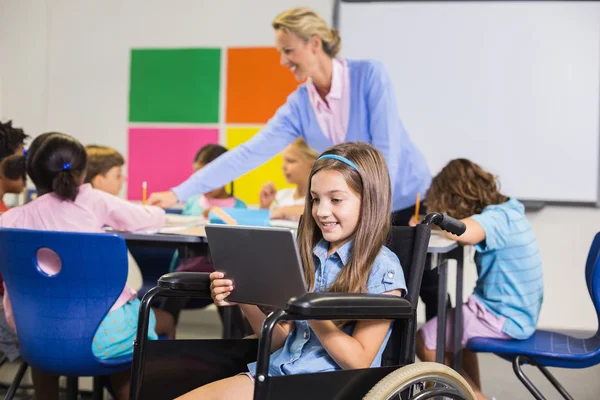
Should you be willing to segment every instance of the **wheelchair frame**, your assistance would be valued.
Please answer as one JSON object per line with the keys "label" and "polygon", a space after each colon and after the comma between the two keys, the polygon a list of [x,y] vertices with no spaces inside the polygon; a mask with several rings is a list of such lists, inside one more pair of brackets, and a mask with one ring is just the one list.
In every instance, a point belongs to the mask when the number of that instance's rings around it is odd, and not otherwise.
{"label": "wheelchair frame", "polygon": [[[394,228],[406,230],[411,229],[410,267],[407,281],[409,289],[408,299],[384,295],[334,293],[308,293],[289,300],[286,310],[277,310],[268,315],[262,326],[258,343],[258,354],[255,380],[254,399],[261,400],[281,398],[282,394],[287,399],[303,399],[312,396],[316,399],[360,399],[378,382],[390,373],[403,366],[414,363],[415,355],[416,315],[418,296],[432,224],[459,235],[465,231],[465,224],[439,213],[431,213],[415,228]],[[309,319],[331,320],[336,319],[394,319],[394,325],[383,355],[381,367],[284,376],[268,376],[268,370],[271,353],[270,348],[273,330],[278,322]],[[130,400],[141,399],[143,373],[146,360],[147,336],[149,321],[150,305],[157,296],[205,298],[210,298],[210,281],[208,273],[173,273],[163,276],[158,282],[158,286],[151,290],[143,297],[139,315],[139,324],[134,348]],[[455,389],[437,387],[420,392],[415,398],[420,400],[438,396],[445,396],[455,399],[465,399]],[[253,346],[248,339],[242,339],[242,353]],[[296,391],[288,390],[296,385],[303,389]],[[206,348],[214,351],[212,346]]]}

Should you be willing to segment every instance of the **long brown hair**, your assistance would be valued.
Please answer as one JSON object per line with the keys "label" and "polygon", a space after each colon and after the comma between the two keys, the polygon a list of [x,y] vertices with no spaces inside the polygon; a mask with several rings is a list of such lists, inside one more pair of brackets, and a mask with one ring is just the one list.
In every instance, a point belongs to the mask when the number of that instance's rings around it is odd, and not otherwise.
{"label": "long brown hair", "polygon": [[332,170],[340,172],[348,185],[361,199],[359,221],[353,236],[354,241],[349,260],[328,290],[332,292],[360,293],[366,291],[369,275],[374,262],[388,236],[390,228],[391,192],[389,173],[384,159],[380,152],[366,143],[356,142],[352,143],[343,143],[330,148],[321,155],[330,154],[339,155],[353,162],[357,166],[358,171],[345,163],[334,159],[318,159],[311,170],[304,212],[298,233],[298,243],[306,281],[310,291],[314,286],[315,267],[313,260],[313,249],[323,236],[312,215],[311,182],[314,175],[323,170]]}
{"label": "long brown hair", "polygon": [[487,206],[506,202],[509,198],[499,192],[499,184],[494,176],[472,161],[465,159],[453,159],[433,179],[430,187],[426,195],[426,204],[429,211],[443,212],[457,219],[463,219],[479,213]]}

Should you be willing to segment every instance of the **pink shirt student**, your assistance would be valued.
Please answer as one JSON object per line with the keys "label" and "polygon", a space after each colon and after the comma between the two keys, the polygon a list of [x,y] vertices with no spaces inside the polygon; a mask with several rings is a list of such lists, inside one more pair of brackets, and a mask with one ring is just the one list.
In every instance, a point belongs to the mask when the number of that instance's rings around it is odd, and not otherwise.
{"label": "pink shirt student", "polygon": [[311,78],[308,79],[306,85],[309,94],[310,102],[320,127],[323,132],[333,144],[338,144],[345,141],[349,118],[350,102],[350,86],[348,66],[345,59],[334,58],[332,61],[333,66],[332,71],[332,78],[330,92],[325,96],[326,102],[321,98],[314,85]]}
{"label": "pink shirt student", "polygon": [[[61,200],[53,193],[46,194],[23,206],[11,209],[0,216],[0,227],[24,229],[77,232],[104,232],[103,226],[109,226],[116,230],[129,231],[159,229],[165,225],[165,211],[159,207],[135,205],[105,192],[95,189],[89,184],[84,184],[79,187],[79,192],[74,202]],[[39,255],[38,263],[43,271],[49,274],[54,274],[58,272],[58,266],[56,256],[52,251]],[[136,297],[137,293],[133,289],[126,285],[110,311],[117,309]],[[5,314],[10,326],[15,329],[14,319],[8,293],[4,297]]]}

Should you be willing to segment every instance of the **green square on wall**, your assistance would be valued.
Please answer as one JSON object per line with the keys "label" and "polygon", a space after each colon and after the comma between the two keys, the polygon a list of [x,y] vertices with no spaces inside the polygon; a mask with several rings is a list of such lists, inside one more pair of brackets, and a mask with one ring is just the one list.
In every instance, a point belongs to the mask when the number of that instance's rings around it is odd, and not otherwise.
{"label": "green square on wall", "polygon": [[204,49],[135,49],[131,51],[130,87],[129,100],[129,122],[146,122],[219,123],[220,70],[221,50],[213,48]]}

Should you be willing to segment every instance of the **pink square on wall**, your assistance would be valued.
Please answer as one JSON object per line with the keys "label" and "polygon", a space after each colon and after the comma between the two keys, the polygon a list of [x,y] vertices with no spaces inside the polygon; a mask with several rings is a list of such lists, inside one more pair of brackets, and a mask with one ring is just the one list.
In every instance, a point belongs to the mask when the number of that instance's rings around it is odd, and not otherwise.
{"label": "pink square on wall", "polygon": [[148,186],[147,191],[148,195],[154,192],[167,190],[181,183],[192,174],[192,165],[195,154],[202,146],[212,143],[218,143],[220,131],[216,128],[209,129],[197,128],[129,128],[129,151],[127,163],[128,167],[128,200],[142,200],[142,182],[147,180]]}

